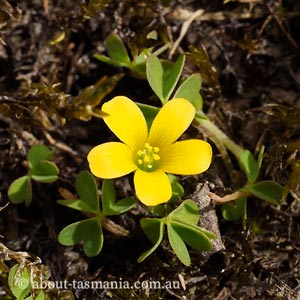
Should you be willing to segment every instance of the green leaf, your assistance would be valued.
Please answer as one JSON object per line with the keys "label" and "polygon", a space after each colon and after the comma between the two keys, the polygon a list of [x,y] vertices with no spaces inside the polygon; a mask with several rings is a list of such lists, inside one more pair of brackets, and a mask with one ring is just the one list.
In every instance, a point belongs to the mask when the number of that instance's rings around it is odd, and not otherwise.
{"label": "green leaf", "polygon": [[129,66],[124,66],[121,62],[114,60],[106,56],[99,54],[94,54],[93,57],[102,62],[118,67],[127,67]]}
{"label": "green leaf", "polygon": [[239,163],[240,161],[241,166],[245,173],[247,177],[248,182],[250,183],[254,183],[256,180],[259,174],[260,169],[257,162],[252,154],[249,150],[244,150],[241,154],[239,158]]}
{"label": "green leaf", "polygon": [[240,199],[226,203],[222,205],[222,214],[224,219],[230,221],[234,221],[242,218],[245,216],[246,210],[247,201],[246,198],[238,198]]}
{"label": "green leaf", "polygon": [[170,244],[176,255],[179,259],[184,265],[189,266],[191,262],[189,253],[188,252],[187,248],[184,242],[180,236],[171,224],[168,224],[167,227],[168,237]]}
{"label": "green leaf", "polygon": [[171,221],[175,223],[179,223],[183,226],[187,226],[195,229],[198,231],[202,232],[207,238],[211,239],[215,239],[216,237],[216,235],[212,232],[205,229],[196,225],[190,224],[185,223],[172,220]]}
{"label": "green leaf", "polygon": [[81,200],[89,207],[91,211],[98,212],[100,211],[99,206],[99,200],[98,191],[95,179],[94,178],[90,172],[86,171],[81,171],[78,175],[75,182],[76,190]]}
{"label": "green leaf", "polygon": [[28,206],[31,202],[32,195],[30,177],[28,176],[23,176],[13,181],[8,190],[8,196],[10,201],[15,204],[21,203],[25,201],[26,205]]}
{"label": "green leaf", "polygon": [[169,99],[177,84],[181,74],[185,61],[185,57],[184,55],[180,55],[175,63],[169,68],[164,69],[163,78],[163,96],[166,103]]}
{"label": "green leaf", "polygon": [[105,180],[103,181],[102,190],[102,209],[103,213],[107,216],[116,215],[118,215],[125,212],[129,210],[134,206],[135,206],[136,202],[134,198],[125,198],[115,202],[116,197],[115,194],[115,190],[114,185],[112,180]]}
{"label": "green leaf", "polygon": [[131,65],[131,62],[127,51],[125,46],[121,40],[116,34],[112,33],[113,34],[110,34],[106,41],[106,45],[107,51],[110,57],[114,60],[121,63],[122,64],[127,67]]}
{"label": "green leaf", "polygon": [[30,275],[27,268],[23,268],[21,271],[19,265],[20,264],[16,264],[10,269],[8,277],[8,284],[10,289],[13,294],[18,300],[25,299],[26,295],[30,293],[31,288],[30,283]]}
{"label": "green leaf", "polygon": [[165,217],[170,213],[173,211],[174,207],[170,202],[172,202],[172,198],[166,203],[164,203],[159,205],[153,206],[149,208],[149,212],[153,215],[161,217]]}
{"label": "green leaf", "polygon": [[102,187],[102,211],[106,214],[110,209],[112,205],[115,201],[116,199],[116,195],[114,185],[112,180],[103,180]]}
{"label": "green leaf", "polygon": [[47,161],[39,161],[33,168],[30,172],[29,174],[33,180],[44,183],[50,183],[56,181],[58,178],[59,169],[57,167],[53,162]]}
{"label": "green leaf", "polygon": [[29,162],[29,166],[31,169],[35,167],[36,164],[43,160],[47,160],[50,159],[53,154],[53,150],[52,152],[47,146],[40,144],[38,145],[34,145],[29,151],[27,157]]}
{"label": "green leaf", "polygon": [[[212,249],[212,244],[210,240],[206,234],[202,231],[200,227],[196,226],[192,226],[178,222],[171,221],[170,223],[172,226],[176,231],[184,242],[193,248],[200,251],[208,251]],[[212,232],[209,236],[215,238],[215,236]]]}
{"label": "green leaf", "polygon": [[163,86],[164,84],[163,79],[164,81],[163,74],[164,72],[161,61],[154,55],[150,55],[147,60],[146,69],[147,79],[149,83],[151,88],[161,101],[164,104],[166,101],[164,97],[164,90]]}
{"label": "green leaf", "polygon": [[95,256],[99,254],[102,248],[103,244],[103,234],[100,222],[97,218],[91,218],[86,220],[81,221],[71,224],[66,227],[60,232],[58,236],[58,240],[62,245],[67,246],[71,246],[83,241],[84,245],[83,246],[84,251],[87,256],[91,257]]}
{"label": "green leaf", "polygon": [[190,224],[194,225],[198,223],[199,219],[199,210],[195,202],[189,199],[183,202],[173,211],[168,216],[172,219],[170,220],[178,221],[183,223]]}
{"label": "green leaf", "polygon": [[57,203],[70,208],[81,211],[85,212],[96,213],[98,212],[96,211],[88,205],[84,201],[80,200],[58,200]]}
{"label": "green leaf", "polygon": [[164,224],[160,219],[152,218],[144,218],[140,220],[141,227],[142,229],[147,236],[154,244],[152,248],[146,251],[138,258],[137,262],[139,263],[143,261],[155,251],[158,247],[162,241],[163,237],[164,229]]}
{"label": "green leaf", "polygon": [[180,184],[178,179],[175,175],[169,174],[168,173],[168,177],[171,184],[172,190],[172,198],[168,201],[174,201],[183,196],[184,194],[184,189],[181,184]]}
{"label": "green leaf", "polygon": [[157,218],[144,218],[140,220],[140,224],[141,228],[144,232],[148,238],[152,243],[156,243],[160,236],[161,224],[163,224],[162,220]]}
{"label": "green leaf", "polygon": [[120,200],[119,200],[112,205],[108,211],[104,212],[106,216],[118,215],[130,210],[131,209],[136,205],[136,200],[132,197],[127,197]]}
{"label": "green leaf", "polygon": [[179,87],[176,92],[174,96],[174,98],[184,98],[191,102],[197,111],[201,109],[203,105],[203,101],[201,96],[199,92],[201,88],[201,78],[200,74],[193,74],[184,81]]}
{"label": "green leaf", "polygon": [[279,184],[273,181],[262,181],[248,186],[249,191],[254,195],[259,198],[266,201],[276,205],[279,204],[282,198],[283,194],[283,187]]}
{"label": "green leaf", "polygon": [[148,129],[151,128],[153,120],[154,120],[160,109],[160,108],[149,105],[148,105],[141,103],[136,103],[141,110],[146,120]]}

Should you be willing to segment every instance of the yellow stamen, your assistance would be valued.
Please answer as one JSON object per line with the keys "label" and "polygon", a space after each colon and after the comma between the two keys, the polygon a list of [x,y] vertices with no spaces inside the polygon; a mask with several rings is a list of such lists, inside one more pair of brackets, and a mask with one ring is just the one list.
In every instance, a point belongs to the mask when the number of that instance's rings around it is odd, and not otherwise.
{"label": "yellow stamen", "polygon": [[148,144],[150,143],[145,143],[144,147],[145,145],[145,149],[150,150],[152,150],[153,147]]}
{"label": "yellow stamen", "polygon": [[139,169],[140,169],[147,172],[151,172],[157,170],[159,167],[159,163],[160,157],[157,153],[161,150],[159,148],[155,146],[156,147],[151,146],[148,142],[144,144],[144,149],[137,151],[137,162]]}
{"label": "yellow stamen", "polygon": [[160,160],[160,156],[157,154],[153,154],[153,159],[157,161],[158,160]]}

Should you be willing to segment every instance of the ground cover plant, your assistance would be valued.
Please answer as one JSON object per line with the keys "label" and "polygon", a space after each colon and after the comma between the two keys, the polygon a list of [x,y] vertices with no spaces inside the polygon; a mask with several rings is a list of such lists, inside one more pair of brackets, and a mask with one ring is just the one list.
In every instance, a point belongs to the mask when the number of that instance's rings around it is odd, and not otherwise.
{"label": "ground cover plant", "polygon": [[44,0],[23,1],[4,0],[0,9],[0,183],[0,235],[0,292],[3,299],[289,299],[300,299],[299,154],[299,45],[300,7],[296,1],[233,0],[229,1],[152,1],[112,0],[57,1]]}

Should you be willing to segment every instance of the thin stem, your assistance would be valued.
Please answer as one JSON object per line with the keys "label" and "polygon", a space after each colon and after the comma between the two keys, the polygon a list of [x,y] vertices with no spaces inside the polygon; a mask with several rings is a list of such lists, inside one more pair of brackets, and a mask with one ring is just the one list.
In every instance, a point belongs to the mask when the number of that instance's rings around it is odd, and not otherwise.
{"label": "thin stem", "polygon": [[214,202],[218,204],[222,204],[235,200],[242,198],[246,198],[250,196],[251,194],[250,192],[246,191],[237,191],[237,192],[230,194],[227,195],[223,197],[221,197],[214,193],[210,192],[209,191],[208,195]]}
{"label": "thin stem", "polygon": [[217,139],[219,143],[223,144],[227,149],[235,155],[238,160],[240,159],[240,156],[244,149],[233,141],[223,132],[210,120],[207,117],[207,116],[202,113],[200,114],[202,115],[198,114],[196,115],[195,119],[198,123],[201,128],[205,129],[205,130],[208,135],[211,135],[212,140],[216,140]]}

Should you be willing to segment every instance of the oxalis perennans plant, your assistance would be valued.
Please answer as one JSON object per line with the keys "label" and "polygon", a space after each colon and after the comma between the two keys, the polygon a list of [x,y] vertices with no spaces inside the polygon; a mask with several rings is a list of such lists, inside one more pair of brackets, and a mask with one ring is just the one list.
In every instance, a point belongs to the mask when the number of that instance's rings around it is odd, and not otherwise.
{"label": "oxalis perennans plant", "polygon": [[[99,178],[112,179],[134,172],[134,186],[137,197],[144,205],[151,207],[166,203],[172,198],[172,182],[167,174],[186,175],[194,175],[204,172],[209,168],[212,157],[212,149],[209,143],[198,139],[193,139],[181,141],[176,141],[190,125],[195,118],[196,108],[201,100],[199,92],[200,82],[197,75],[193,76],[178,89],[175,97],[169,100],[172,93],[179,79],[184,62],[184,56],[180,56],[176,62],[171,65],[167,73],[163,75],[163,69],[161,65],[153,65],[154,68],[147,68],[147,74],[158,79],[154,82],[149,80],[150,84],[164,105],[161,109],[138,104],[124,96],[118,96],[107,102],[101,107],[104,114],[103,120],[121,141],[105,143],[95,147],[88,153],[88,160],[92,173]],[[138,259],[139,263],[149,256],[159,245],[163,238],[164,227],[166,226],[170,245],[180,260],[186,265],[190,265],[190,258],[186,244],[198,250],[208,250],[212,249],[211,239],[215,238],[214,234],[198,226],[199,212],[197,205],[192,200],[186,200],[178,207],[170,212],[166,210],[161,210],[162,218],[146,218],[141,220],[141,228],[155,245]],[[185,95],[193,82],[199,88],[195,94],[195,105],[186,99]],[[154,56],[150,56],[154,61],[159,59]],[[151,210],[157,214],[158,210]]]}
{"label": "oxalis perennans plant", "polygon": [[[212,247],[211,240],[215,238],[215,234],[198,226],[200,215],[196,203],[189,199],[181,201],[184,196],[184,191],[175,175],[195,175],[204,172],[209,168],[212,158],[212,148],[206,141],[195,139],[177,141],[194,120],[194,126],[206,129],[206,134],[215,144],[231,151],[239,163],[247,178],[245,185],[231,195],[220,197],[212,193],[210,195],[213,200],[220,203],[234,200],[235,204],[227,203],[222,206],[223,216],[230,221],[239,218],[247,219],[247,197],[254,196],[277,205],[282,197],[282,188],[278,183],[271,181],[258,181],[264,150],[262,146],[256,160],[251,152],[237,145],[216,126],[202,110],[201,79],[199,73],[183,77],[182,72],[185,62],[185,55],[180,55],[175,63],[160,60],[151,50],[143,54],[143,71],[140,75],[145,75],[152,89],[162,104],[161,108],[135,102],[124,96],[117,96],[103,105],[100,114],[109,128],[119,137],[120,142],[108,142],[94,147],[89,153],[87,158],[92,173],[103,180],[100,203],[97,185],[93,176],[87,171],[80,172],[76,180],[76,189],[79,199],[58,200],[59,204],[81,211],[87,219],[69,225],[62,230],[58,237],[60,243],[69,246],[82,242],[84,251],[87,256],[99,255],[103,245],[103,227],[116,234],[126,235],[127,231],[110,220],[109,216],[125,213],[135,205],[135,199],[129,198],[118,200],[114,189],[113,179],[129,174],[134,173],[133,180],[136,196],[149,210],[148,218],[141,218],[140,224],[143,231],[154,245],[137,259],[141,262],[154,252],[163,240],[165,230],[171,246],[177,256],[184,265],[191,265],[190,257],[187,246],[200,251],[209,251]],[[121,40],[113,37],[108,46],[113,47],[109,55],[125,61],[126,48],[119,44]],[[47,158],[43,157],[30,163],[29,179],[35,179],[36,173],[32,170],[42,161]],[[117,52],[118,47],[123,47],[121,52]],[[24,181],[27,188],[28,177]]]}
{"label": "oxalis perennans plant", "polygon": [[[158,142],[151,136],[160,136],[152,133],[158,127],[157,122],[168,108],[184,99],[191,103],[195,111],[193,118],[196,125],[200,130],[204,129],[207,135],[216,145],[218,149],[229,150],[235,156],[247,178],[245,185],[232,194],[222,198],[210,192],[211,198],[218,203],[223,203],[222,212],[225,219],[232,220],[241,218],[246,222],[247,214],[247,198],[255,197],[276,205],[281,203],[283,192],[282,186],[272,180],[259,181],[259,175],[264,153],[264,147],[262,146],[256,160],[250,151],[239,146],[219,129],[202,110],[202,98],[200,94],[201,78],[199,74],[193,74],[187,77],[182,77],[181,75],[185,61],[185,55],[180,55],[175,63],[167,63],[154,55],[152,47],[144,56],[143,64],[146,70],[145,75],[152,89],[160,100],[163,106],[161,109],[153,106],[137,103],[146,120],[150,141]],[[161,152],[160,148],[150,143],[145,143],[144,148],[138,149],[134,145],[130,145],[132,140],[126,135],[125,131],[132,131],[128,126],[122,127],[117,121],[123,119],[122,114],[125,110],[133,118],[137,116],[128,108],[133,106],[130,99],[122,96],[113,99],[103,106],[103,111],[115,116],[108,118],[104,117],[104,120],[110,128],[125,144],[121,145],[101,145],[93,148],[88,157],[92,172],[98,177],[107,178],[113,178],[135,171],[134,184],[138,198],[146,205],[158,205],[165,202],[165,199],[170,197],[170,191],[157,195],[149,186],[149,178],[154,181],[154,175],[153,171],[164,170],[165,154],[173,155],[170,148]],[[140,257],[139,261],[143,260],[155,250],[161,241],[164,227],[166,224],[171,245],[177,255],[183,263],[188,264],[187,256],[180,253],[177,249],[184,249],[184,243],[174,249],[174,236],[180,236],[178,226],[176,231],[177,235],[172,235],[172,230],[175,226],[170,226],[169,220],[173,218],[172,213],[162,219],[148,218],[141,221],[142,228],[155,246]],[[111,60],[96,56],[101,60],[119,66],[124,66],[136,72],[129,63],[124,64],[129,58],[126,48],[120,39],[115,36],[110,36],[107,43],[108,53]],[[176,132],[173,116],[165,114],[163,121],[169,125],[160,125],[164,130],[166,137],[172,131]],[[109,162],[113,168],[115,173],[109,174],[103,170],[102,161],[106,167],[104,160],[109,156]],[[197,163],[206,161],[208,167],[210,163],[208,152],[201,148],[202,156],[197,159]],[[184,120],[187,116],[187,111],[179,107],[175,110],[178,114],[178,119]],[[144,184],[138,179],[140,171],[146,173]],[[119,112],[115,112],[113,102],[118,102]],[[114,158],[119,152],[123,152],[120,161]],[[183,155],[189,165],[192,156]],[[171,173],[180,174],[176,168],[171,170],[165,169]],[[130,153],[131,158],[126,161],[126,155]],[[206,237],[213,238],[209,233]],[[128,163],[126,170],[124,162]],[[159,179],[160,185],[163,181]],[[165,183],[165,187],[170,185]]]}
{"label": "oxalis perennans plant", "polygon": [[29,150],[27,157],[28,163],[28,173],[12,182],[8,190],[8,195],[9,199],[12,203],[17,204],[25,202],[26,207],[30,205],[32,201],[32,180],[41,183],[51,183],[57,180],[59,171],[58,167],[52,162],[50,160],[53,155],[53,151],[46,146],[41,144],[35,145]]}

